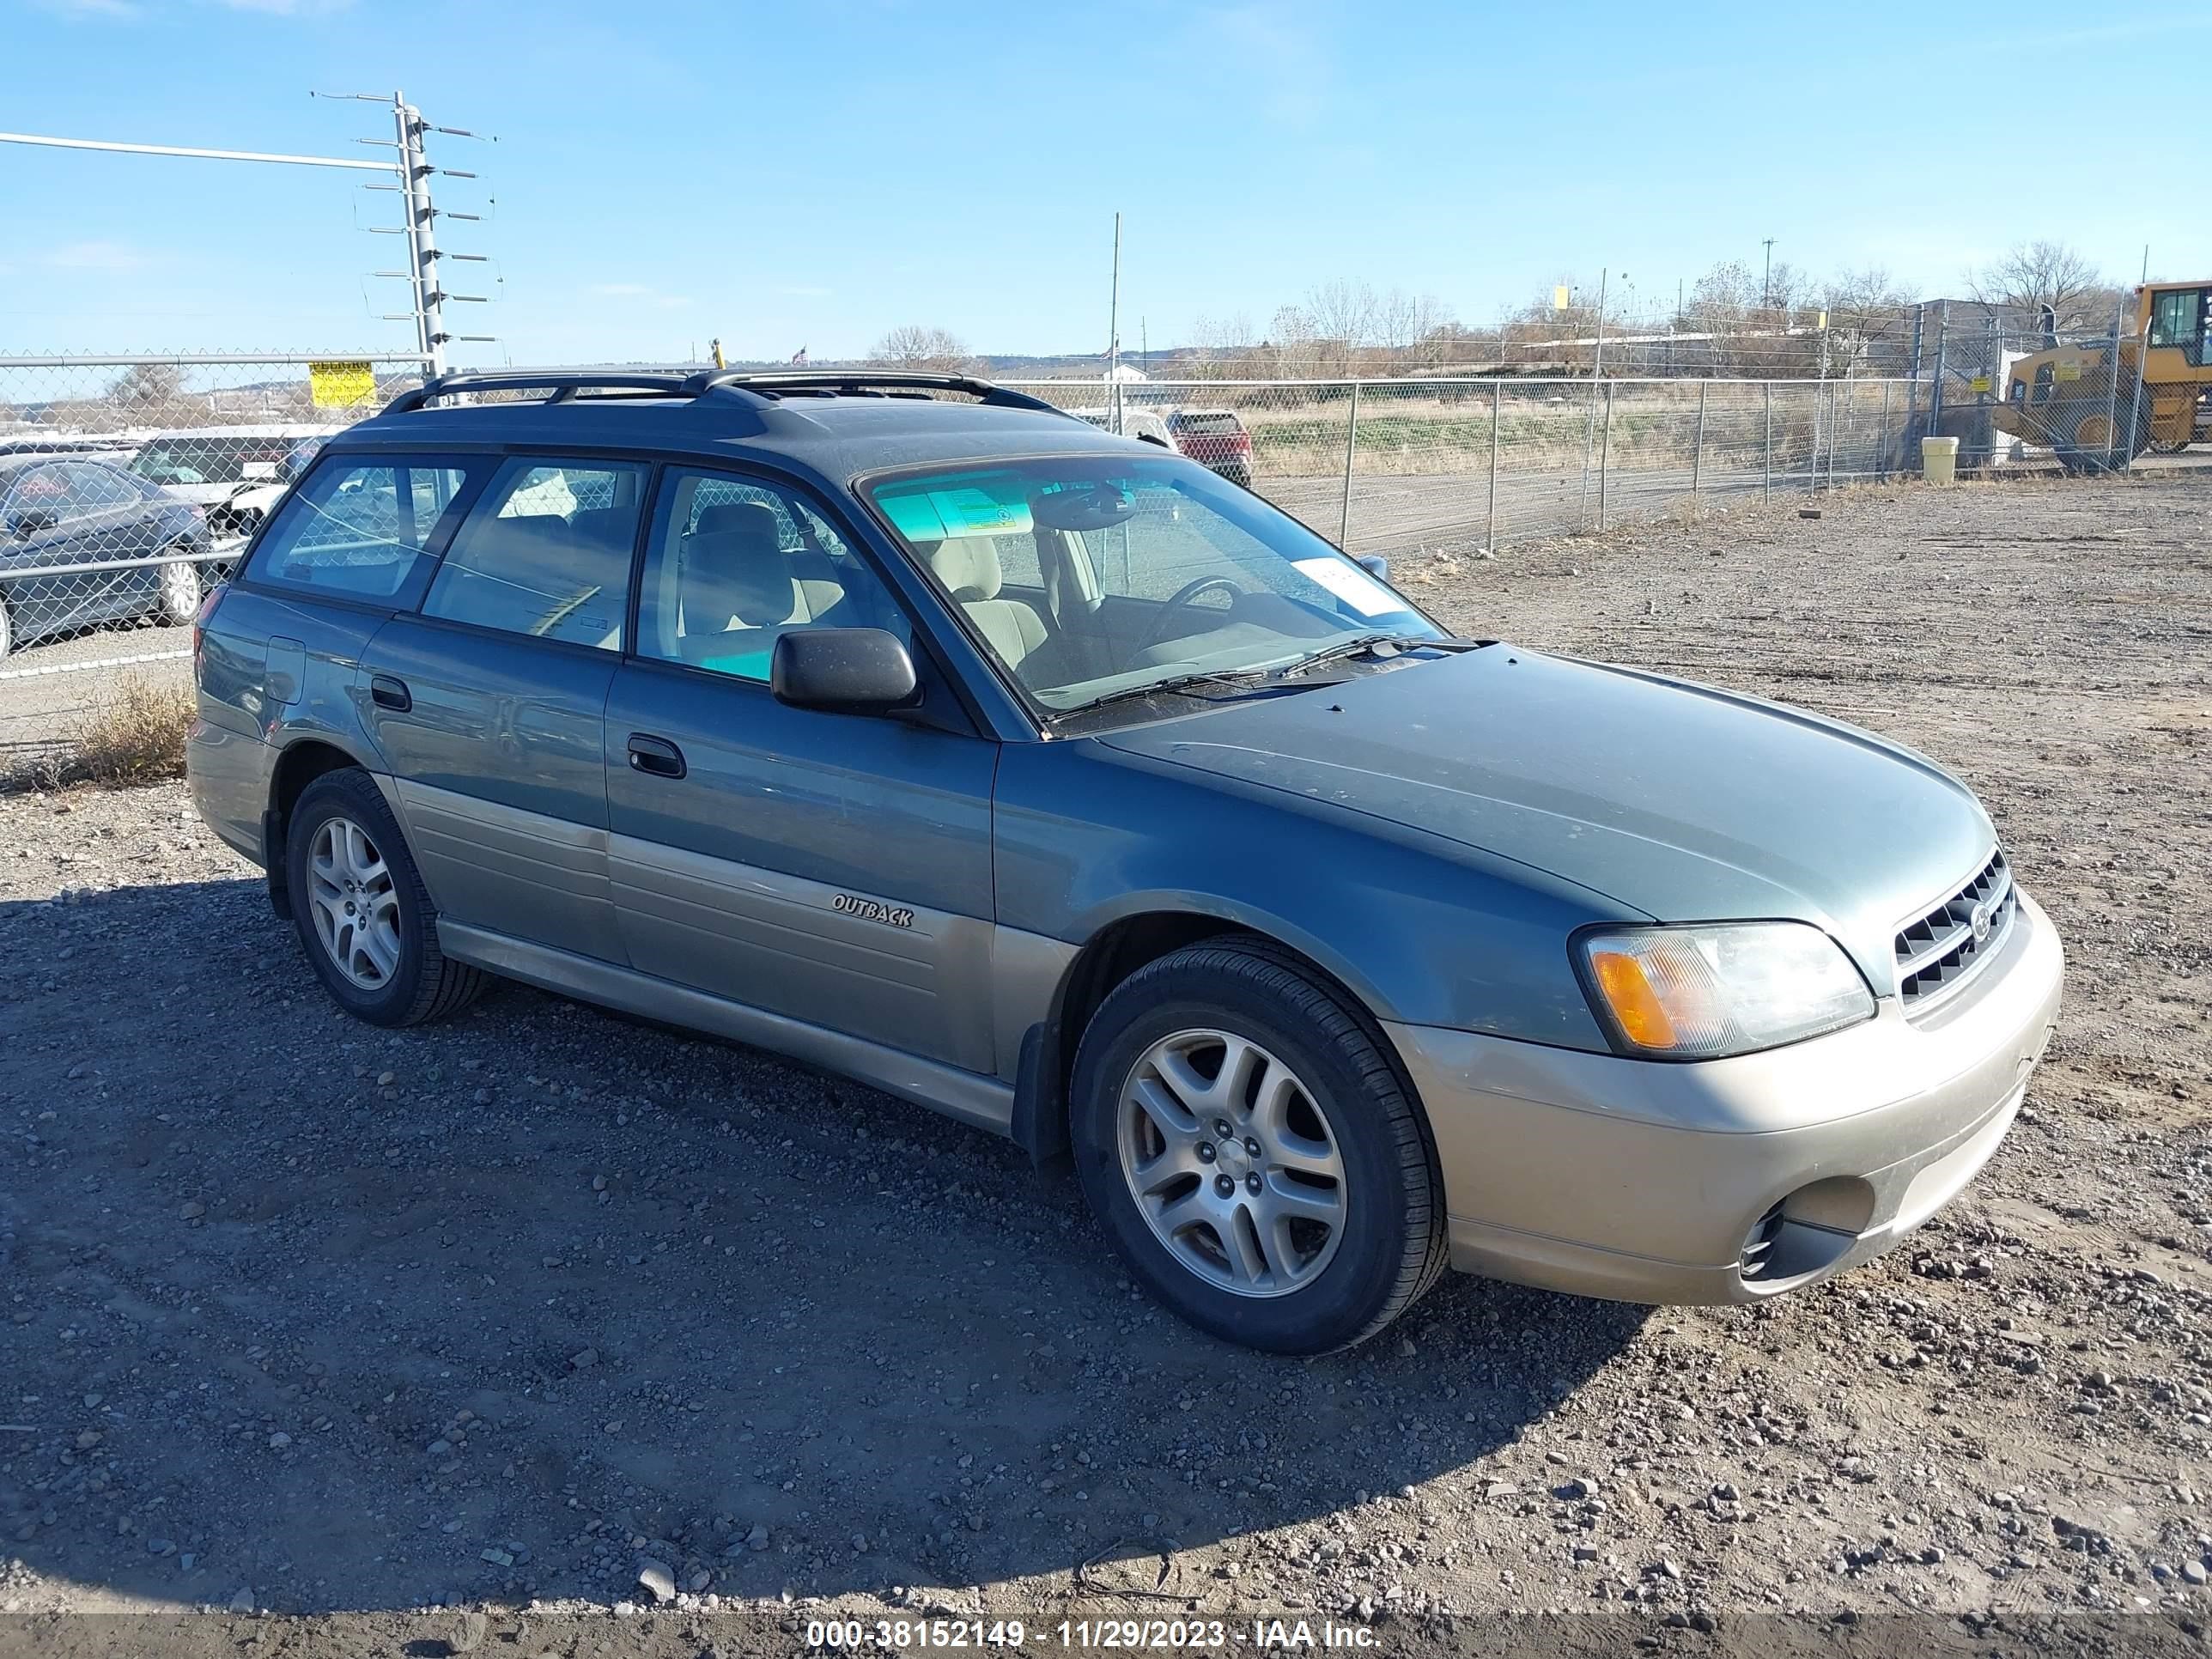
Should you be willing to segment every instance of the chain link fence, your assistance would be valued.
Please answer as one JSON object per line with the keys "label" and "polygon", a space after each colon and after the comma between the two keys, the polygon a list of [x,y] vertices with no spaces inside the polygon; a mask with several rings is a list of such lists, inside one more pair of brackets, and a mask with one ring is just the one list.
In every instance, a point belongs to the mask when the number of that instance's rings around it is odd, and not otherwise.
{"label": "chain link fence", "polygon": [[[1158,443],[1249,487],[1355,553],[1391,555],[1486,548],[1697,509],[1706,502],[1799,494],[1918,471],[1922,436],[1958,436],[1961,466],[1990,469],[2026,462],[2091,470],[2124,466],[2141,449],[2179,447],[2207,425],[2196,389],[2142,380],[2133,337],[2116,356],[2112,335],[2046,339],[1996,325],[1942,329],[1927,374],[1907,378],[1748,379],[1624,376],[1007,380],[1102,427]],[[254,529],[330,433],[421,381],[421,359],[368,353],[0,356],[0,750],[20,754],[52,742],[109,672],[162,663],[181,674],[189,624],[209,586],[227,576]]]}
{"label": "chain link fence", "polygon": [[[0,676],[153,654],[117,635],[118,629],[188,624],[209,585],[224,579],[251,532],[324,439],[363,410],[420,380],[420,360],[368,353],[348,356],[233,355],[156,358],[78,356],[0,356]],[[64,646],[27,666],[17,659],[28,647]]]}
{"label": "chain link fence", "polygon": [[1281,381],[1006,381],[1102,425],[1170,447],[1250,488],[1358,554],[1494,546],[1695,507],[1709,497],[1808,490],[1887,477],[1917,461],[1911,440],[1924,428],[1932,388],[1909,380],[1751,380],[1577,377]]}

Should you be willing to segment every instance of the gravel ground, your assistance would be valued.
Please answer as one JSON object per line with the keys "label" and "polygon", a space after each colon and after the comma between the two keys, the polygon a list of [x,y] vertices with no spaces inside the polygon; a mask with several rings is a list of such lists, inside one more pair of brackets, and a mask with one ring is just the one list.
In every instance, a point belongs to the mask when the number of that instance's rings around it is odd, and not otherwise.
{"label": "gravel ground", "polygon": [[[2196,1650],[2212,1534],[2208,971],[2212,966],[2212,482],[2168,480],[1844,492],[1814,521],[1789,506],[1501,553],[1402,561],[1397,574],[1461,629],[1680,672],[1856,720],[1925,749],[1979,788],[2070,947],[2069,1010],[2014,1133],[1970,1192],[1895,1254],[1832,1284],[1753,1310],[1644,1310],[1453,1278],[1365,1349],[1299,1364],[1218,1346],[1151,1306],[1118,1272],[1070,1183],[1039,1180],[1011,1147],[848,1084],[512,988],[450,1024],[386,1034],[337,1016],[245,867],[199,829],[179,787],[0,798],[0,1610],[45,1653],[91,1652],[127,1629],[139,1648],[210,1655],[266,1632],[288,1652],[552,1652],[791,1650],[823,1615],[1230,1618],[1231,1646],[1253,1646],[1252,1616],[1370,1623],[1385,1650],[1487,1641],[1517,1650],[2057,1651]],[[138,1613],[138,1622],[52,1619],[58,1610]]]}

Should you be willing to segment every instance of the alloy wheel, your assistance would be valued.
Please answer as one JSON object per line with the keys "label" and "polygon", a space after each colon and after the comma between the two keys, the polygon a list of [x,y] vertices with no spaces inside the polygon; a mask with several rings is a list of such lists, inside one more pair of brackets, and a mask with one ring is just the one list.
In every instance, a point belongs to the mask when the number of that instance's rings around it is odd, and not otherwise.
{"label": "alloy wheel", "polygon": [[317,938],[333,963],[356,988],[371,992],[383,989],[398,968],[401,951],[398,899],[392,872],[368,833],[349,817],[333,817],[317,828],[308,852],[309,901]]}
{"label": "alloy wheel", "polygon": [[1123,1084],[1118,1108],[1121,1167],[1130,1194],[1154,1235],[1182,1267],[1223,1290],[1248,1297],[1273,1297],[1303,1289],[1325,1271],[1344,1237],[1350,1197],[1340,1146],[1318,1100],[1286,1064],[1250,1040],[1221,1030],[1189,1030],[1161,1038],[1140,1056]]}

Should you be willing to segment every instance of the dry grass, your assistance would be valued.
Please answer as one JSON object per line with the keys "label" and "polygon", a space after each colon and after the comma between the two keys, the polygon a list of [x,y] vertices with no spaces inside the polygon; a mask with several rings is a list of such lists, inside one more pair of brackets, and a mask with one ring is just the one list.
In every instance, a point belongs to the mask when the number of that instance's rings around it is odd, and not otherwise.
{"label": "dry grass", "polygon": [[76,731],[69,773],[110,784],[137,784],[182,776],[186,738],[196,714],[196,693],[191,682],[133,675],[121,676],[103,701],[83,716]]}

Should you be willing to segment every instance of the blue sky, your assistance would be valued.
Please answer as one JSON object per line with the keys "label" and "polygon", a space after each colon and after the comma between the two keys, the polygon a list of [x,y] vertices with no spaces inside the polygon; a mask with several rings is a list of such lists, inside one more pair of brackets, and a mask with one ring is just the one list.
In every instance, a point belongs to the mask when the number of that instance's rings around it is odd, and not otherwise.
{"label": "blue sky", "polygon": [[[1341,277],[1436,294],[1465,321],[1485,324],[1565,275],[1626,270],[1632,306],[1652,308],[1718,259],[1775,257],[1820,273],[1875,264],[1923,295],[1960,291],[1961,271],[2027,237],[2062,237],[2131,281],[2148,241],[2154,275],[2212,271],[2203,169],[2164,137],[2197,122],[2212,8],[2106,6],[1582,4],[1575,8],[1376,1],[813,0],[813,3],[495,3],[483,0],[0,0],[0,131],[374,157],[389,114],[308,93],[403,90],[435,122],[497,135],[497,143],[434,139],[433,161],[482,173],[482,184],[439,180],[440,205],[490,215],[444,237],[496,263],[449,268],[448,287],[497,295],[452,325],[502,338],[459,360],[543,362],[679,358],[718,334],[737,357],[856,355],[896,324],[945,325],[980,351],[1099,350],[1105,342],[1111,215],[1124,211],[1123,343],[1179,343],[1200,317],[1244,313],[1258,325],[1316,285]],[[323,349],[407,343],[403,285],[365,276],[397,264],[391,197],[362,191],[367,174],[0,147],[0,350]]]}

